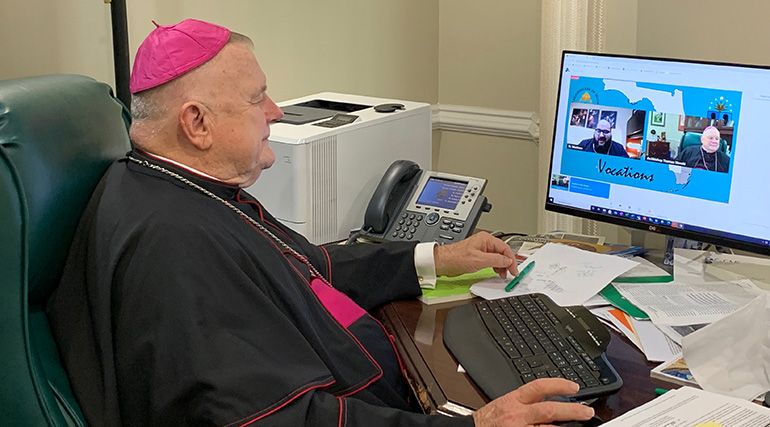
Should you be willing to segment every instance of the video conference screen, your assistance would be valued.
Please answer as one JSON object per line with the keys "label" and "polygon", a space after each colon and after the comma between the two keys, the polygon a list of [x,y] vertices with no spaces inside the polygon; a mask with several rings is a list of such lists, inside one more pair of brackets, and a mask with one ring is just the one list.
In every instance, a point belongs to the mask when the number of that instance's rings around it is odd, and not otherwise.
{"label": "video conference screen", "polygon": [[441,178],[431,177],[428,180],[423,190],[418,198],[417,203],[421,205],[437,207],[449,210],[454,210],[462,198],[468,183]]}
{"label": "video conference screen", "polygon": [[746,244],[762,252],[770,251],[770,158],[767,132],[770,127],[770,68],[661,59],[564,52],[562,63],[547,202],[548,209],[671,234],[742,247]]}

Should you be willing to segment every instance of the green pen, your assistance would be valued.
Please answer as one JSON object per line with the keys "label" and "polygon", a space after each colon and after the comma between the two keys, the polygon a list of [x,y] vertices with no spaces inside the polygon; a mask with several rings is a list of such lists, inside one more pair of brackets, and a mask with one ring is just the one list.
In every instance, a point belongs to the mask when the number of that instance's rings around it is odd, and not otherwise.
{"label": "green pen", "polygon": [[531,261],[527,266],[525,266],[522,270],[505,288],[505,292],[510,292],[521,280],[535,265],[535,261]]}

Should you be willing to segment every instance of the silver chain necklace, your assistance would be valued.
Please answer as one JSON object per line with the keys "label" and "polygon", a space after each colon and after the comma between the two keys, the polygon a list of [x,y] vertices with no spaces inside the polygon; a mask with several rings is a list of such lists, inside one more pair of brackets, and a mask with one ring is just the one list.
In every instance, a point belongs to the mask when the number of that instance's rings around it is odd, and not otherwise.
{"label": "silver chain necklace", "polygon": [[310,262],[306,256],[301,254],[291,247],[268,229],[235,206],[215,194],[184,177],[163,167],[153,164],[145,160],[140,160],[130,156],[126,156],[129,160],[146,167],[163,173],[176,179],[198,190],[209,197],[222,203],[241,217],[256,227],[305,264],[309,268],[311,275],[319,279],[328,286],[332,286]]}

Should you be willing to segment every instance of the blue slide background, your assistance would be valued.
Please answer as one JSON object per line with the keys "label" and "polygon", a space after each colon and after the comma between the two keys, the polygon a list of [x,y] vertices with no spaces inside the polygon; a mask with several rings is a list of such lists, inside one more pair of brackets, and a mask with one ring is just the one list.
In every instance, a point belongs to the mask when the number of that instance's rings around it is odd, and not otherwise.
{"label": "blue slide background", "polygon": [[[688,179],[678,184],[675,174],[669,169],[669,165],[638,159],[630,159],[585,152],[566,148],[569,135],[565,134],[560,173],[577,177],[620,185],[625,185],[719,202],[728,203],[737,142],[733,140],[730,169],[728,173],[691,169],[691,174]],[[673,93],[676,88],[681,91],[685,115],[705,117],[714,100],[724,96],[731,105],[734,130],[738,128],[741,98],[741,92],[733,91],[639,82],[637,87]],[[605,106],[652,111],[653,105],[647,98],[632,104],[624,94],[617,90],[604,90],[604,79],[581,77],[571,79],[569,96],[570,102],[577,102],[587,90],[596,104],[586,103],[586,108]],[[614,176],[607,173],[607,169],[616,170],[624,170],[631,175],[638,173],[653,177],[652,181],[622,176]],[[565,118],[565,129],[569,130],[569,113]],[[600,161],[604,166],[604,171],[600,171]],[[576,144],[580,141],[569,141]]]}

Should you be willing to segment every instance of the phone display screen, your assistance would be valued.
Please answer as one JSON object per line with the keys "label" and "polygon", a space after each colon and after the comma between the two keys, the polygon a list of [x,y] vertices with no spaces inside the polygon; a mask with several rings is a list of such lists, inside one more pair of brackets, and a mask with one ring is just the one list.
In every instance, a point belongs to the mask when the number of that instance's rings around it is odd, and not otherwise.
{"label": "phone display screen", "polygon": [[417,204],[437,207],[449,210],[454,210],[462,198],[468,184],[467,182],[458,181],[434,177],[431,177],[427,182],[417,201]]}

